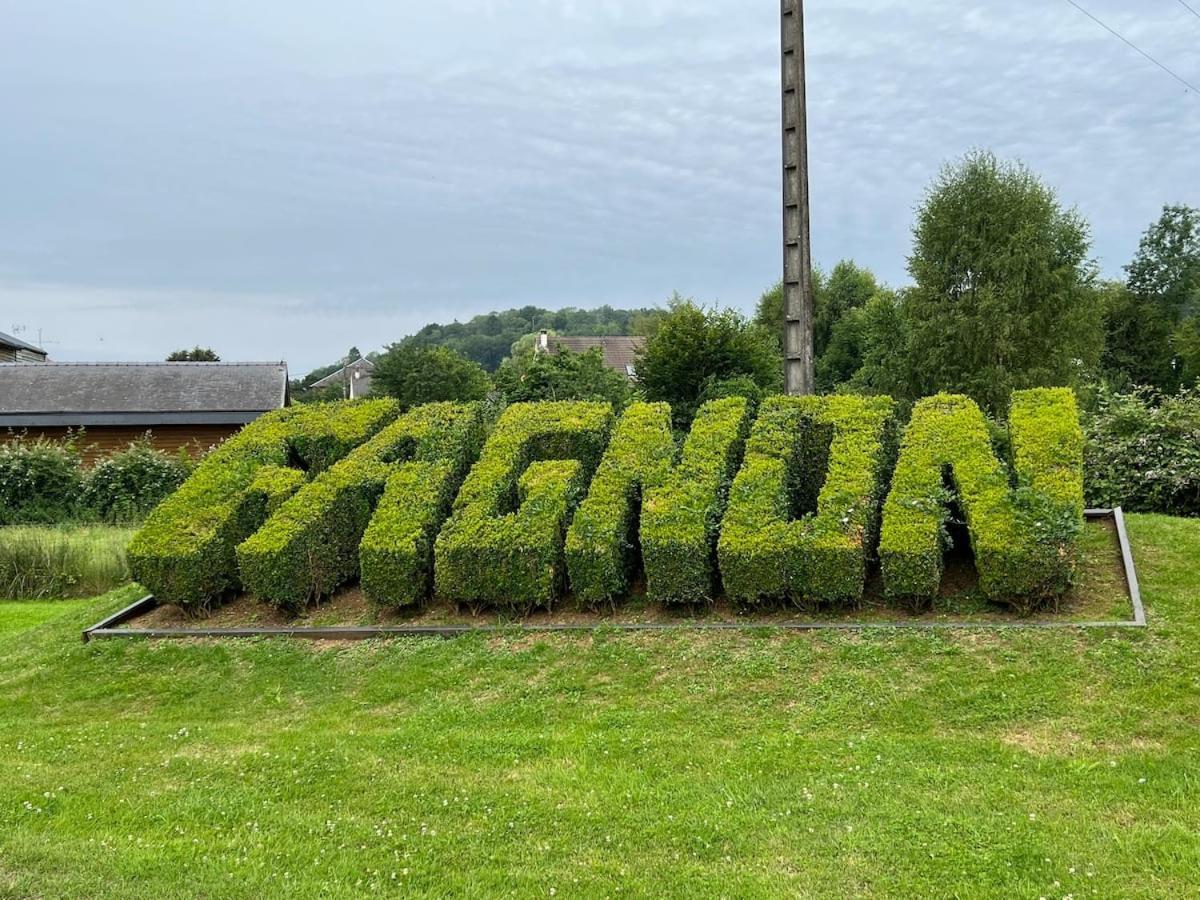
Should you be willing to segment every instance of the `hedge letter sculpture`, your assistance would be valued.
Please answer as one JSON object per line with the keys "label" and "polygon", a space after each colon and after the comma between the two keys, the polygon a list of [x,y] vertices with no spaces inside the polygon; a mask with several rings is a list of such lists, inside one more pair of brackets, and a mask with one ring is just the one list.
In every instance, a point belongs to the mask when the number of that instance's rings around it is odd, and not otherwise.
{"label": "hedge letter sculpture", "polygon": [[432,582],[432,545],[467,469],[478,454],[483,432],[480,406],[436,402],[408,412],[287,500],[261,529],[239,546],[237,553],[244,586],[260,598],[287,609],[296,609],[331,593],[360,574],[365,596],[376,605],[395,607],[422,602]]}
{"label": "hedge letter sculpture", "polygon": [[[634,404],[624,413],[588,495],[572,523],[567,540],[567,561],[576,598],[593,605],[626,593],[634,548],[640,537],[649,598],[666,602],[696,602],[712,598],[716,590],[715,543],[726,497],[724,488],[736,467],[750,419],[749,404],[741,397],[710,402],[700,409],[676,466],[676,450],[670,426],[670,408],[665,404]],[[640,527],[635,534],[640,503]]]}
{"label": "hedge letter sculpture", "polygon": [[175,494],[171,495],[151,515],[130,543],[128,553],[135,577],[161,601],[201,611],[226,592],[241,587],[235,554],[236,546],[255,532],[279,505],[306,482],[305,472],[291,467],[296,462],[314,474],[324,470],[397,416],[398,408],[392,401],[369,401],[364,403],[296,406],[264,415],[207,456]]}
{"label": "hedge letter sculpture", "polygon": [[787,597],[797,603],[859,600],[864,592],[868,558],[878,533],[879,509],[885,492],[894,407],[889,397],[778,397],[765,399],[748,441],[744,463],[733,483],[718,547],[722,580],[729,598],[745,603]]}
{"label": "hedge letter sculpture", "polygon": [[1016,487],[991,448],[986,420],[974,402],[963,396],[941,395],[918,401],[904,436],[890,494],[884,508],[880,553],[886,593],[892,597],[923,604],[938,594],[942,574],[948,496],[944,475],[965,516],[982,588],[990,599],[1011,604],[1024,613],[1041,600],[1061,596],[1071,584],[1075,561],[1075,543],[1083,525],[1083,440],[1073,393],[1067,389],[1040,389],[1014,392],[1010,418]]}
{"label": "hedge letter sculpture", "polygon": [[518,609],[551,605],[564,588],[563,542],[572,512],[595,470],[610,436],[614,416],[610,404],[575,402],[516,403],[503,413],[455,501],[453,514],[435,544],[435,590],[440,597],[467,603],[489,603]]}

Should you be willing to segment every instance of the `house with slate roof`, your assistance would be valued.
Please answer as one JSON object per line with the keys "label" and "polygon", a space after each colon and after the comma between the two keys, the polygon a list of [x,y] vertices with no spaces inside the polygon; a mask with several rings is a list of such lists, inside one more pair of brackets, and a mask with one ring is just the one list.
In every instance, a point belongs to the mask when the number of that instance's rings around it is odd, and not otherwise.
{"label": "house with slate roof", "polygon": [[372,380],[375,364],[370,358],[362,357],[310,385],[310,390],[318,390],[333,387],[341,387],[344,398],[353,400],[371,396]]}
{"label": "house with slate roof", "polygon": [[543,331],[539,334],[535,348],[536,352],[553,355],[565,351],[576,353],[584,353],[594,349],[600,349],[604,364],[608,368],[621,373],[632,380],[636,379],[635,363],[637,355],[645,346],[645,338],[634,336],[560,336],[552,335],[547,331]]}
{"label": "house with slate roof", "polygon": [[47,358],[47,351],[0,331],[0,363],[9,362],[25,362],[32,363],[45,362]]}
{"label": "house with slate roof", "polygon": [[0,440],[10,440],[19,435],[57,439],[83,430],[84,457],[89,463],[149,433],[153,445],[170,453],[184,448],[192,452],[203,451],[230,436],[266,412],[289,404],[287,363],[93,363],[45,362],[37,363],[0,363]]}

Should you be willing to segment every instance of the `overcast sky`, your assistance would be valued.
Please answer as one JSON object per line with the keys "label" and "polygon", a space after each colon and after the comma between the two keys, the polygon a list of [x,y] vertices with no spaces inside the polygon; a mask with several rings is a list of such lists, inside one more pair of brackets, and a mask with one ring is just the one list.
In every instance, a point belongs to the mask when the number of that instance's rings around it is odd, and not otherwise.
{"label": "overcast sky", "polygon": [[[203,0],[0,0],[0,329],[38,340],[58,359],[157,359],[179,346],[211,345],[226,359],[287,359],[296,375],[337,357],[351,344],[373,350],[426,324],[510,306],[637,306],[659,304],[673,291],[748,310],[779,271],[778,0]],[[1025,160],[1093,223],[1096,256],[1105,272],[1116,275],[1165,201],[1200,205],[1200,99],[1062,0],[807,0],[814,255],[820,265],[850,256],[893,284],[904,284],[913,208],[942,163],[976,146]],[[1176,0],[1078,0],[1081,4],[1193,83],[1200,82],[1200,20]]]}

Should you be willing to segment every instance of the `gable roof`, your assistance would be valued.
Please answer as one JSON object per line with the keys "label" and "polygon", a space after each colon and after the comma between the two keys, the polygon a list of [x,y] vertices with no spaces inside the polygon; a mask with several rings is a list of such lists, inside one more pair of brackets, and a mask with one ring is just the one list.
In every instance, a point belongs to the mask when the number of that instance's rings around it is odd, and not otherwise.
{"label": "gable roof", "polygon": [[213,424],[244,424],[287,403],[287,368],[285,363],[46,363],[0,363],[0,427],[118,425]]}
{"label": "gable roof", "polygon": [[376,364],[365,356],[343,367],[310,385],[310,389],[316,389],[345,384],[346,373],[360,378],[369,377],[374,370]]}
{"label": "gable roof", "polygon": [[0,332],[0,346],[8,347],[14,350],[27,350],[44,356],[47,353],[41,348],[21,340],[6,333]]}
{"label": "gable roof", "polygon": [[551,352],[566,350],[576,353],[583,353],[596,348],[601,349],[605,366],[609,368],[631,376],[636,362],[636,354],[645,346],[645,338],[633,336],[550,336],[548,340]]}

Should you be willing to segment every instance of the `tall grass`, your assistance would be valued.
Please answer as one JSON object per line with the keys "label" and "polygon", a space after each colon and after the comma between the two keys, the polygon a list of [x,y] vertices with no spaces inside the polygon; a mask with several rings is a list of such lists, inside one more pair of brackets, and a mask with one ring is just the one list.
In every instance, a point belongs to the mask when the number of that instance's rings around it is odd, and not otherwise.
{"label": "tall grass", "polygon": [[104,593],[131,580],[125,549],[133,531],[129,529],[104,527],[0,527],[0,599],[36,599],[86,597]]}

